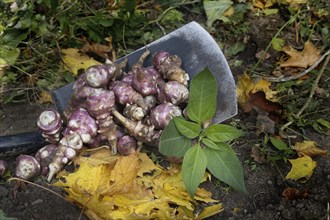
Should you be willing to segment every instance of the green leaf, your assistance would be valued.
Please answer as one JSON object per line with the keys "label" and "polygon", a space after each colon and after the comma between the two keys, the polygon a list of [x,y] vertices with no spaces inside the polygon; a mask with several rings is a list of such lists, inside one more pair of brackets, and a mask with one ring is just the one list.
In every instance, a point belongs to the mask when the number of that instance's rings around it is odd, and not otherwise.
{"label": "green leaf", "polygon": [[240,162],[235,153],[231,148],[227,150],[223,151],[216,150],[209,148],[205,148],[204,150],[207,158],[207,168],[218,180],[222,181],[231,186],[235,190],[247,193],[244,181],[243,170]]}
{"label": "green leaf", "polygon": [[270,137],[270,140],[274,147],[279,150],[281,151],[292,152],[292,151],[284,142],[273,137]]}
{"label": "green leaf", "polygon": [[281,38],[273,38],[271,42],[273,49],[279,51],[283,51],[283,47],[285,43],[285,40]]}
{"label": "green leaf", "polygon": [[172,120],[174,120],[174,123],[179,132],[186,137],[191,139],[195,138],[199,135],[201,130],[201,126],[200,125],[193,122],[188,122],[190,121],[185,120],[185,118],[181,117],[176,117]]}
{"label": "green leaf", "polygon": [[207,17],[207,26],[210,27],[212,26],[213,22],[217,20],[221,20],[225,22],[227,22],[230,20],[223,15],[226,10],[230,8],[233,3],[231,0],[204,0],[203,2],[203,6],[205,13]]}
{"label": "green leaf", "polygon": [[161,135],[159,147],[159,152],[164,155],[177,157],[181,157],[185,155],[186,151],[191,147],[191,140],[181,134],[176,127],[173,121],[172,119],[163,131]]}
{"label": "green leaf", "polygon": [[330,128],[330,122],[324,119],[317,119],[317,122],[323,126],[327,128]]}
{"label": "green leaf", "polygon": [[244,136],[245,133],[242,131],[234,127],[229,125],[219,124],[214,124],[208,127],[204,130],[202,135],[204,135],[212,141],[215,142],[224,142],[231,141],[239,137]]}
{"label": "green leaf", "polygon": [[217,89],[217,82],[207,67],[205,69],[193,77],[190,84],[190,95],[187,110],[188,117],[193,121],[198,122],[196,123],[201,124],[214,116],[216,109]]}
{"label": "green leaf", "polygon": [[204,176],[207,164],[207,159],[205,155],[204,151],[199,145],[195,145],[189,149],[184,156],[182,167],[182,178],[188,192],[192,197],[195,193]]}
{"label": "green leaf", "polygon": [[231,146],[228,144],[222,142],[218,142],[216,143],[206,138],[203,138],[202,141],[206,146],[207,147],[215,150],[219,150],[221,151],[231,149]]}

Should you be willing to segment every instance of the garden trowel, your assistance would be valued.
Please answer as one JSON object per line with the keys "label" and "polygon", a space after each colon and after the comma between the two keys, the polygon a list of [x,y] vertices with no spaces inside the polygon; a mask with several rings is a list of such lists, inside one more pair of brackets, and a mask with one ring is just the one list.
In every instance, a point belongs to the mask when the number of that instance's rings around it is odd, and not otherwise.
{"label": "garden trowel", "polygon": [[[219,123],[237,114],[236,87],[231,71],[225,58],[221,50],[216,42],[206,30],[196,22],[192,22],[147,45],[116,61],[117,64],[127,58],[128,59],[127,70],[131,69],[132,65],[137,62],[142,53],[148,50],[153,54],[158,51],[163,50],[167,51],[171,54],[177,54],[182,60],[182,67],[189,75],[190,79],[205,68],[208,67],[216,79],[218,84],[217,106],[217,110],[213,120],[214,123]],[[0,156],[6,154],[16,154],[29,151],[34,150],[40,147],[44,144],[43,139],[38,132],[32,132],[28,133],[0,137]],[[72,93],[73,82],[52,92],[53,96],[53,101],[58,111],[63,112],[67,105]],[[144,65],[148,66],[152,65],[152,58],[150,55],[145,61]]]}

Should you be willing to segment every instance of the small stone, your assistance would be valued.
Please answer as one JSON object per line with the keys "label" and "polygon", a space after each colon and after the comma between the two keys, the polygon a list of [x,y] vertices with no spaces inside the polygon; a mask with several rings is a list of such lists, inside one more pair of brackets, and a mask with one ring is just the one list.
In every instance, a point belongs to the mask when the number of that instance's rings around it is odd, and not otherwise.
{"label": "small stone", "polygon": [[296,208],[300,209],[304,207],[304,204],[302,203],[298,203],[296,206]]}
{"label": "small stone", "polygon": [[270,185],[272,185],[274,183],[270,180],[269,180],[266,182]]}
{"label": "small stone", "polygon": [[285,219],[292,219],[290,212],[288,209],[284,209],[281,213],[282,217]]}
{"label": "small stone", "polygon": [[277,210],[280,211],[284,210],[285,209],[284,205],[280,205]]}
{"label": "small stone", "polygon": [[32,206],[36,205],[43,202],[43,200],[42,199],[38,199],[32,202],[31,203]]}

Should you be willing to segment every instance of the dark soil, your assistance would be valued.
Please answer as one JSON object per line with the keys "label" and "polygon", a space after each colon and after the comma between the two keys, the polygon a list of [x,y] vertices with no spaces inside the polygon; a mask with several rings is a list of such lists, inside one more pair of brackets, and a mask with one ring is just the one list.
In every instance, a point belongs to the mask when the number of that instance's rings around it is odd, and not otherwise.
{"label": "dark soil", "polygon": [[[251,148],[262,138],[256,135],[256,131],[251,129],[245,139],[238,141],[234,147],[242,163],[244,170],[245,181],[249,194],[247,195],[232,191],[225,185],[217,181],[203,183],[203,186],[212,191],[214,199],[218,199],[223,203],[224,211],[209,219],[308,219],[330,219],[330,162],[329,158],[316,158],[317,166],[311,178],[304,184],[283,179],[290,169],[290,164],[282,161],[273,164],[269,163],[257,164],[255,170],[247,161],[254,161],[251,157]],[[22,184],[18,186],[16,182],[6,183],[3,179],[0,185],[0,210],[3,210],[6,216],[24,220],[25,219],[87,219],[81,214],[82,210],[76,206],[53,194],[41,188],[28,184]],[[27,131],[36,130],[36,119],[38,115],[46,106],[25,104],[12,106],[3,105],[1,116],[0,127],[1,135],[13,134]],[[235,78],[241,73],[246,64],[255,62],[254,54],[267,46],[270,38],[274,36],[276,29],[284,23],[278,15],[268,16],[268,20],[258,21],[251,17],[252,28],[249,35],[250,39],[246,50],[239,54],[239,59],[244,61],[242,69],[232,68]],[[324,149],[330,150],[330,135],[321,135],[310,129],[306,128],[306,137],[314,141]],[[282,196],[283,189],[291,187],[301,190],[306,190],[307,194],[306,198],[287,200]],[[234,119],[245,125],[249,124],[256,125],[256,116],[239,113]],[[62,194],[56,189],[47,185],[44,179],[40,178],[34,182]],[[10,163],[11,171],[14,167],[14,158],[3,158]],[[0,219],[3,218],[0,212]]]}

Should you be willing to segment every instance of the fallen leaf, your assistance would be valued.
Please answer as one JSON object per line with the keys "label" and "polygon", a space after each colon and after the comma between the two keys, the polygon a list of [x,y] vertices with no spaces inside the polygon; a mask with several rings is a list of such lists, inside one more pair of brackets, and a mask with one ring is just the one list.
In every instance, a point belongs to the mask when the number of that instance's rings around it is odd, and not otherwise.
{"label": "fallen leaf", "polygon": [[267,99],[266,98],[266,94],[262,91],[258,91],[255,93],[250,93],[250,99],[249,101],[251,105],[257,108],[266,112],[268,112],[268,117],[274,121],[278,123],[281,118],[283,107],[279,103],[270,101]]}
{"label": "fallen leaf", "polygon": [[232,6],[233,2],[230,0],[215,0],[217,1],[211,0],[207,0],[203,1],[203,7],[207,17],[207,23],[206,23],[208,27],[211,27],[214,21],[219,20],[221,20],[225,22],[227,22],[230,20],[225,16],[225,12]]}
{"label": "fallen leaf", "polygon": [[75,75],[77,75],[79,70],[84,70],[93,65],[98,65],[101,63],[91,58],[86,55],[81,54],[78,49],[73,48],[69,48],[67,49],[62,49],[61,52],[63,54],[62,57],[62,61],[64,65],[65,70],[66,69]]}
{"label": "fallen leaf", "polygon": [[261,9],[269,8],[270,7],[275,3],[278,1],[276,0],[253,0],[252,3],[254,7]]}
{"label": "fallen leaf", "polygon": [[283,190],[282,195],[286,200],[291,200],[304,199],[308,197],[308,191],[307,189],[303,189],[299,190],[300,189],[292,188],[288,187]]}
{"label": "fallen leaf", "polygon": [[316,146],[315,142],[311,141],[306,141],[306,140],[302,142],[297,142],[293,147],[293,149],[297,151],[298,155],[301,156],[306,155],[311,157],[318,156],[325,156],[329,153],[327,152],[329,151],[321,149]]}
{"label": "fallen leaf", "polygon": [[304,49],[302,51],[298,51],[293,48],[289,46],[285,47],[283,47],[283,51],[290,57],[285,61],[281,62],[280,65],[282,67],[297,67],[306,68],[314,64],[320,57],[321,49],[317,49],[310,41],[306,41],[304,45]]}
{"label": "fallen leaf", "polygon": [[90,53],[95,54],[102,58],[111,60],[112,61],[116,58],[115,55],[115,53],[111,45],[111,42],[109,42],[109,45],[104,45],[96,43],[89,44],[91,43],[87,42],[86,42],[80,50],[82,53],[86,54]]}
{"label": "fallen leaf", "polygon": [[286,179],[298,180],[302,182],[303,182],[307,181],[312,175],[313,173],[313,171],[317,165],[317,162],[312,160],[312,158],[306,155],[303,155],[305,156],[296,159],[292,159],[288,161],[292,164],[292,167],[290,171],[285,178]]}
{"label": "fallen leaf", "polygon": [[[169,168],[165,169],[153,163],[145,153],[137,153],[127,156],[109,156],[105,149],[98,150],[84,153],[73,162],[79,165],[76,171],[72,173],[62,172],[58,175],[59,180],[53,185],[61,187],[67,192],[69,200],[85,208],[85,214],[92,219],[200,219],[207,218],[223,210],[222,204],[217,200],[211,199],[212,193],[202,188],[198,189],[195,196],[195,200],[190,197],[184,186],[182,179],[181,167],[173,165]],[[196,200],[206,203],[212,203],[212,206],[206,207],[199,213],[194,212]],[[210,176],[206,173],[204,179],[205,180]],[[102,156],[104,152],[110,159]]]}
{"label": "fallen leaf", "polygon": [[48,103],[52,103],[52,97],[50,93],[46,91],[41,91],[40,95],[39,96],[38,103],[43,104]]}
{"label": "fallen leaf", "polygon": [[243,106],[249,101],[250,97],[250,92],[254,93],[258,91],[262,91],[266,94],[266,99],[270,100],[274,99],[274,97],[277,92],[270,89],[270,87],[271,83],[263,79],[256,81],[258,82],[253,82],[250,78],[245,72],[238,80],[237,87],[237,93],[238,103]]}

